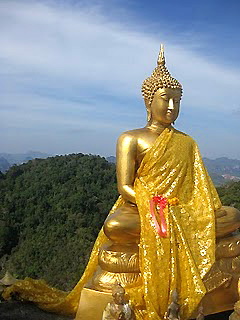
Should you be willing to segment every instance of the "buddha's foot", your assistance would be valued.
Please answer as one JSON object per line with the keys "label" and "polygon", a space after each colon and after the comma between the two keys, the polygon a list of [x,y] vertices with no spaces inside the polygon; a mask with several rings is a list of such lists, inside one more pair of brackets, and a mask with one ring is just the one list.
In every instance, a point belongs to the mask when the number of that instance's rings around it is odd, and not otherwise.
{"label": "buddha's foot", "polygon": [[91,288],[102,291],[107,292],[111,292],[112,288],[116,281],[126,288],[138,285],[141,280],[140,273],[139,265],[139,261],[138,244],[114,244],[110,243],[103,246],[100,250],[98,258],[98,263],[99,267],[92,280]]}

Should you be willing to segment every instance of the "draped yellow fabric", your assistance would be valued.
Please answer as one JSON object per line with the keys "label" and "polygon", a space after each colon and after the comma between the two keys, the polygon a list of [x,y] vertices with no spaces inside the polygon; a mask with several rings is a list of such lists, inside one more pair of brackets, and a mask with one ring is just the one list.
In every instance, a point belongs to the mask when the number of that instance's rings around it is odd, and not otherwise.
{"label": "draped yellow fabric", "polygon": [[[166,129],[159,137],[144,158],[138,171],[135,182],[136,200],[141,220],[140,261],[140,268],[143,279],[144,297],[149,320],[159,320],[164,318],[168,305],[171,300],[171,293],[176,287],[180,297],[182,319],[187,319],[197,306],[206,291],[202,279],[215,261],[215,218],[214,211],[222,206],[214,187],[205,169],[197,146],[192,138],[174,129]],[[170,206],[166,217],[168,233],[168,238],[160,238],[153,226],[149,210],[149,199],[160,194],[169,199],[176,197],[180,200],[178,206]]]}
{"label": "draped yellow fabric", "polygon": [[[204,167],[197,145],[191,137],[174,129],[174,128],[164,130],[162,134],[158,137],[153,146],[146,154],[137,172],[134,188],[136,193],[136,201],[139,212],[141,224],[140,251],[140,268],[142,276],[142,283],[139,287],[126,290],[130,300],[137,308],[137,320],[143,319],[152,320],[163,320],[171,299],[171,293],[176,287],[180,297],[181,313],[182,319],[187,319],[195,309],[206,292],[202,279],[214,262],[215,256],[215,220],[214,211],[221,207],[221,203],[214,187]],[[81,279],[74,289],[68,294],[49,288],[44,282],[28,279],[19,281],[13,286],[6,290],[4,295],[7,299],[12,292],[18,292],[22,298],[36,302],[42,308],[46,310],[60,313],[69,314],[76,312],[81,291],[86,282],[90,279],[96,269],[99,248],[107,240],[102,230],[101,230],[95,244],[87,267]],[[153,196],[161,194],[169,199],[176,197],[180,200],[178,206],[170,206],[166,214],[167,230],[168,237],[162,239],[156,231],[149,211],[149,201]],[[110,213],[114,211],[125,202],[120,196]],[[139,312],[144,307],[147,311]]]}

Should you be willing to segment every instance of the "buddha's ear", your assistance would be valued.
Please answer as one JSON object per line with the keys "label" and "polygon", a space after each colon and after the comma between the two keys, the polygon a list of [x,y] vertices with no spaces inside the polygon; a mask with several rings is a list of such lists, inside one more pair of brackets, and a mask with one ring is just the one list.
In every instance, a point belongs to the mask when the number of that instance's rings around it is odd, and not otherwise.
{"label": "buddha's ear", "polygon": [[151,118],[151,107],[150,103],[148,99],[144,98],[144,100],[147,112],[147,121],[150,122]]}
{"label": "buddha's ear", "polygon": [[151,106],[148,99],[146,98],[144,98],[145,105],[147,110],[151,110],[150,109]]}

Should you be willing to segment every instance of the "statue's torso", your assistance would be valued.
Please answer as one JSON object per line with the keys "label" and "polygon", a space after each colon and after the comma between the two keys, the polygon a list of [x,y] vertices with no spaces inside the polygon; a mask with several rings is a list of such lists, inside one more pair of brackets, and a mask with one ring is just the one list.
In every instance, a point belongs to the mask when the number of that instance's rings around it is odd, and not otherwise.
{"label": "statue's torso", "polygon": [[147,152],[153,145],[155,141],[162,132],[163,130],[159,132],[157,132],[147,128],[138,128],[140,129],[136,129],[125,132],[125,135],[129,135],[130,137],[134,137],[136,140],[137,145],[136,160],[136,170],[138,169],[142,161],[142,160]]}

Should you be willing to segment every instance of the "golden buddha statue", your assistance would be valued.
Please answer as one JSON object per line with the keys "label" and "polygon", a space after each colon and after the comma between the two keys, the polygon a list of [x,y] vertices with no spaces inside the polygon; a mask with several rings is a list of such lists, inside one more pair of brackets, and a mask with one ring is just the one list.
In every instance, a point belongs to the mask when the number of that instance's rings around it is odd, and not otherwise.
{"label": "golden buddha statue", "polygon": [[[189,136],[174,129],[172,125],[178,117],[182,92],[181,84],[171,76],[165,65],[163,47],[161,47],[157,66],[150,77],[144,81],[142,90],[147,110],[147,125],[143,128],[127,131],[119,137],[117,147],[117,179],[120,198],[105,222],[103,230],[109,241],[99,248],[98,261],[98,268],[88,285],[93,289],[109,293],[115,280],[120,282],[125,288],[139,312],[139,319],[147,314],[149,319],[161,319],[165,317],[172,292],[176,287],[180,293],[183,319],[190,317],[204,296],[202,303],[205,314],[220,312],[232,307],[237,295],[235,276],[236,270],[240,272],[238,266],[239,245],[240,237],[230,234],[240,227],[240,212],[234,208],[222,206],[216,191],[207,173],[195,142]],[[160,194],[169,200],[165,214],[168,233],[166,238],[157,233],[148,201]],[[159,226],[162,222],[154,207],[156,222]],[[179,199],[175,206],[170,203],[175,198]],[[231,298],[226,299],[224,289],[229,293]]]}
{"label": "golden buddha statue", "polygon": [[[180,317],[184,320],[194,316],[200,301],[205,315],[231,309],[238,299],[237,288],[237,281],[240,275],[240,236],[234,233],[240,226],[240,212],[234,208],[222,206],[215,188],[204,166],[196,143],[190,136],[175,129],[172,125],[178,116],[182,94],[182,85],[171,76],[165,65],[163,46],[162,45],[156,67],[151,76],[144,81],[142,89],[147,111],[147,125],[143,128],[128,131],[120,135],[117,146],[117,177],[120,196],[110,212],[96,241],[87,267],[80,281],[69,295],[54,292],[54,297],[50,294],[49,300],[35,299],[39,306],[50,311],[65,313],[77,312],[77,320],[100,320],[106,303],[102,305],[102,311],[97,314],[92,312],[94,301],[110,302],[112,287],[117,281],[124,287],[130,303],[133,307],[137,320],[164,320],[167,316],[167,311],[174,289],[179,293]],[[24,295],[24,283],[19,282],[5,292],[6,299],[14,291],[20,291]],[[49,289],[45,286],[45,298]],[[32,286],[28,278],[28,289]]]}

